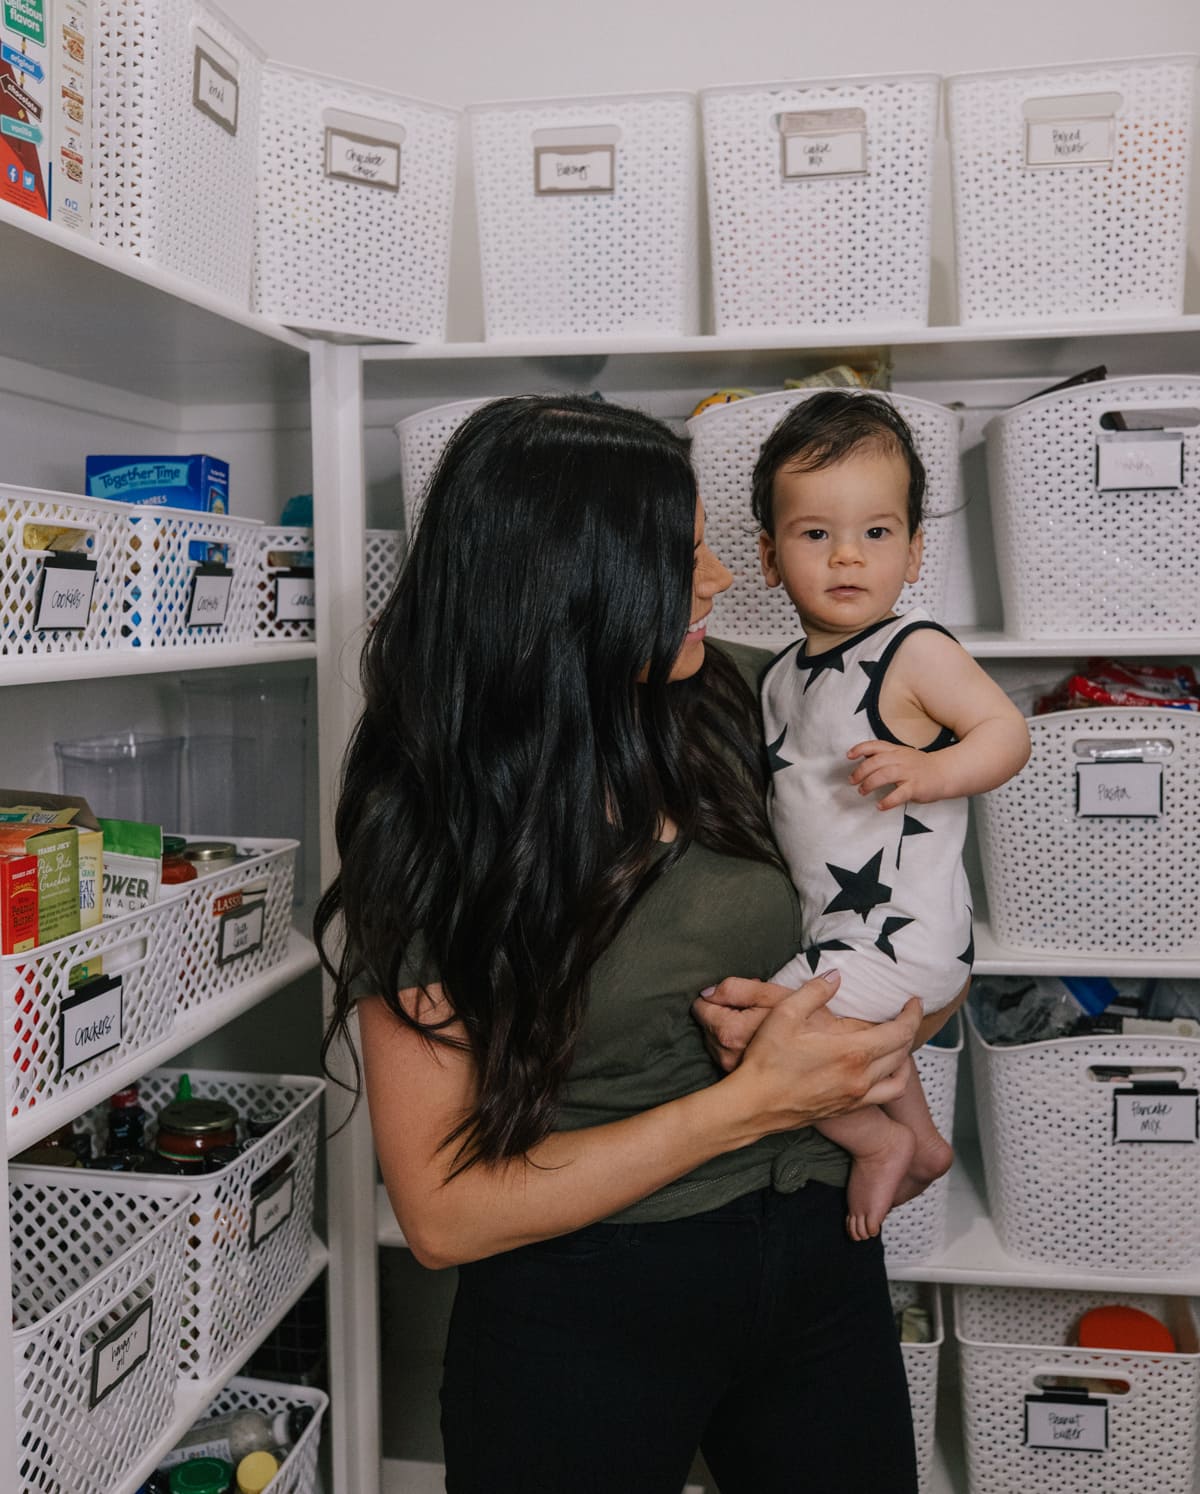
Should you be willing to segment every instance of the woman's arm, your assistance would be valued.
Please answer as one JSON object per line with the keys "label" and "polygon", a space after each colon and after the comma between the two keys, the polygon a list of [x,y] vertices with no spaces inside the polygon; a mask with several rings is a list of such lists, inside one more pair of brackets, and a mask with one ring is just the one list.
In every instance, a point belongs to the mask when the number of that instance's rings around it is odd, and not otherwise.
{"label": "woman's arm", "polygon": [[[396,1018],[380,998],[365,998],[358,1005],[367,1094],[381,1169],[393,1208],[417,1259],[432,1269],[455,1265],[580,1228],[634,1203],[715,1156],[740,1148],[769,1133],[794,1129],[866,1103],[885,1103],[903,1091],[903,1080],[892,1077],[909,1050],[919,1021],[919,1006],[912,1002],[896,1020],[859,1032],[839,1031],[813,1020],[837,988],[833,981],[813,980],[778,1004],[763,1022],[736,1072],[704,1089],[619,1122],[550,1135],[524,1159],[474,1166],[447,1182],[453,1151],[442,1147],[443,1138],[473,1107],[476,1070],[468,1053],[431,1044]],[[433,986],[421,1016],[428,1020],[448,1011],[439,987]],[[411,990],[400,996],[414,1010],[420,994]]]}

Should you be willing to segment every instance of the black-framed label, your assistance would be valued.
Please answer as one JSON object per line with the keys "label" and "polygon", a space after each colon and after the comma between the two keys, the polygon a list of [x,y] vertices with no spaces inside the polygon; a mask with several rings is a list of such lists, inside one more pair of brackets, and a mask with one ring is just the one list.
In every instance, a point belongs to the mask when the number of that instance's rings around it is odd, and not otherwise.
{"label": "black-framed label", "polygon": [[65,551],[49,553],[43,561],[34,626],[38,630],[64,629],[81,631],[89,622],[97,574],[97,561],[84,555]]}
{"label": "black-framed label", "polygon": [[782,174],[785,179],[794,180],[822,177],[858,176],[867,174],[866,112],[860,108],[787,112],[780,117]]}
{"label": "black-framed label", "polygon": [[275,574],[275,621],[280,622],[310,621],[315,619],[315,586],[314,573],[312,567],[292,567]]}
{"label": "black-framed label", "polygon": [[260,950],[263,944],[266,901],[260,901],[243,903],[222,913],[219,917],[217,962],[220,967]]}
{"label": "black-framed label", "polygon": [[1141,1084],[1113,1091],[1113,1141],[1120,1143],[1196,1143],[1200,1138],[1200,1092],[1194,1089],[1183,1089],[1173,1084]]}
{"label": "black-framed label", "polygon": [[384,189],[394,193],[399,191],[401,147],[396,141],[374,137],[327,125],[325,132],[325,159],[324,168],[326,177]]}
{"label": "black-framed label", "polygon": [[1076,814],[1080,817],[1122,817],[1159,818],[1163,812],[1163,764],[1134,761],[1100,761],[1076,764]]}
{"label": "black-framed label", "polygon": [[226,622],[234,573],[228,566],[211,562],[197,566],[194,572],[192,591],[187,616],[187,627],[220,627]]}
{"label": "black-framed label", "polygon": [[1109,1440],[1108,1400],[1083,1394],[1059,1392],[1025,1396],[1024,1446],[1071,1452],[1103,1452],[1108,1450]]}
{"label": "black-framed label", "polygon": [[550,196],[573,194],[612,194],[615,190],[615,145],[599,143],[545,146],[534,146],[534,175],[535,195]]}
{"label": "black-framed label", "polygon": [[236,74],[217,60],[199,44],[194,51],[193,88],[193,106],[213,120],[231,136],[237,136],[239,84]]}
{"label": "black-framed label", "polygon": [[153,1300],[151,1295],[103,1337],[92,1349],[90,1379],[89,1412],[102,1401],[148,1357],[152,1346]]}
{"label": "black-framed label", "polygon": [[1172,431],[1127,431],[1098,436],[1096,447],[1096,487],[1102,491],[1135,491],[1176,490],[1184,483],[1184,442],[1182,434]]}
{"label": "black-framed label", "polygon": [[81,1065],[121,1046],[123,1041],[123,976],[98,975],[82,984],[62,999],[60,1006],[60,1078]]}
{"label": "black-framed label", "polygon": [[250,1250],[256,1249],[292,1216],[295,1193],[295,1168],[290,1168],[253,1201],[251,1223]]}

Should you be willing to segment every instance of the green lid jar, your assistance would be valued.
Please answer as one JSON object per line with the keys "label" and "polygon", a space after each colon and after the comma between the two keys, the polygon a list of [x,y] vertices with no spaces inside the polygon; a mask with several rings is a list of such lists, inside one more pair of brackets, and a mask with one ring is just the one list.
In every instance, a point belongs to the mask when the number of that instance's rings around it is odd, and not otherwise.
{"label": "green lid jar", "polygon": [[234,1466],[222,1460],[211,1458],[198,1458],[177,1466],[170,1471],[169,1484],[171,1494],[227,1494],[234,1474]]}

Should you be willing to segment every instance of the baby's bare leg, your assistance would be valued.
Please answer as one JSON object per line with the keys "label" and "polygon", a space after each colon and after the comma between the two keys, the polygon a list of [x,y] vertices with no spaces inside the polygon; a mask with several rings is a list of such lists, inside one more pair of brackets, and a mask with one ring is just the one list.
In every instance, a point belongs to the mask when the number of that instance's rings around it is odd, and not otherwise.
{"label": "baby's bare leg", "polygon": [[815,1129],[850,1152],[853,1159],[847,1191],[848,1207],[846,1226],[851,1238],[860,1241],[877,1235],[899,1191],[907,1182],[916,1147],[915,1136],[904,1124],[893,1119],[880,1107],[872,1105],[818,1122]]}
{"label": "baby's bare leg", "polygon": [[917,1196],[931,1183],[948,1171],[953,1161],[953,1152],[949,1142],[940,1135],[933,1121],[918,1073],[914,1064],[906,1087],[900,1098],[881,1107],[890,1118],[906,1128],[914,1135],[915,1145],[906,1176],[899,1185],[893,1204],[901,1204]]}

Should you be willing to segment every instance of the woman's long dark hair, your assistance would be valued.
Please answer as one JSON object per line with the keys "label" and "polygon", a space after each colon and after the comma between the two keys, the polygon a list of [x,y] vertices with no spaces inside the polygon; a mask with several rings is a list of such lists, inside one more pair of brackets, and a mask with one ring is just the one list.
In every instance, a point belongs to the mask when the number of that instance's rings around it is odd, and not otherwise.
{"label": "woman's long dark hair", "polygon": [[[453,1169],[521,1155],[550,1131],[586,1008],[589,972],[647,886],[682,854],[691,840],[746,859],[775,860],[764,811],[755,700],[728,659],[709,649],[703,670],[689,682],[666,683],[690,619],[696,491],[685,442],[647,415],[577,396],[497,399],[467,419],[445,447],[398,582],[363,651],[364,708],[346,756],[335,826],[341,871],[318,905],[315,936],[338,989],[321,1059],[345,1028],[356,990],[378,991],[398,1018],[436,1043],[457,1043],[439,1022],[399,1003],[400,986],[440,981],[477,1068],[477,1106],[445,1141],[458,1144]],[[665,813],[679,829],[667,853],[656,856],[657,827]],[[423,948],[423,976],[401,980],[403,957]]]}

